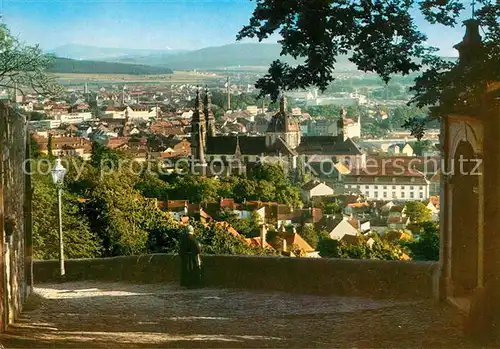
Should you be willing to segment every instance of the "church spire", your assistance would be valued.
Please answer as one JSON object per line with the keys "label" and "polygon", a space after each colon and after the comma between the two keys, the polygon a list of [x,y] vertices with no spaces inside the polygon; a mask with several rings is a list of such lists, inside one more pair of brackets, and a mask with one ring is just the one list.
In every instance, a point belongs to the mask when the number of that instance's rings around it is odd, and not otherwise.
{"label": "church spire", "polygon": [[479,32],[479,21],[473,18],[467,20],[463,22],[466,28],[466,32],[461,42],[453,47],[459,51],[459,63],[464,65],[468,65],[479,58],[481,51],[483,45],[481,36]]}
{"label": "church spire", "polygon": [[204,120],[203,107],[203,106],[200,94],[200,88],[198,85],[196,88],[195,108],[193,115],[193,119],[198,121],[200,120]]}
{"label": "church spire", "polygon": [[280,96],[280,114],[282,115],[284,126],[284,130],[285,132],[289,132],[289,117],[287,107],[287,102],[285,94],[284,89],[281,89]]}
{"label": "church spire", "polygon": [[280,112],[284,114],[287,112],[287,103],[285,94],[284,89],[281,89],[280,94]]}
{"label": "church spire", "polygon": [[339,118],[337,122],[337,138],[339,142],[344,142],[345,140],[344,119],[347,113],[346,112],[345,108],[342,105]]}
{"label": "church spire", "polygon": [[212,111],[212,108],[210,94],[208,87],[209,86],[205,86],[204,107],[204,114],[206,121],[206,125],[207,135],[210,137],[214,137],[216,136],[215,127],[215,120],[214,115]]}
{"label": "church spire", "polygon": [[203,111],[203,107],[200,95],[200,89],[198,85],[196,91],[195,107],[193,113],[191,125],[191,148],[193,160],[198,162],[202,164],[206,164],[205,158],[206,136],[206,128],[204,116]]}
{"label": "church spire", "polygon": [[239,141],[239,136],[238,134],[237,139],[235,153],[234,158],[239,160],[241,157],[241,151]]}

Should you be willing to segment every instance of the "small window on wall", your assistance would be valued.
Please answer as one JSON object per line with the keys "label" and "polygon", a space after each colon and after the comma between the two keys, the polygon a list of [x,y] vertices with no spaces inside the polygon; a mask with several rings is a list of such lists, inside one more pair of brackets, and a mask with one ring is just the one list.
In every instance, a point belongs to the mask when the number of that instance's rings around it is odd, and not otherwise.
{"label": "small window on wall", "polygon": [[423,196],[423,193],[421,193],[423,192],[419,193],[419,196],[422,200]]}
{"label": "small window on wall", "polygon": [[365,189],[369,189],[369,186],[367,185],[365,185]]}
{"label": "small window on wall", "polygon": [[374,192],[374,197],[377,198],[378,198],[378,192]]}
{"label": "small window on wall", "polygon": [[395,198],[396,198],[396,192],[392,192],[392,197]]}
{"label": "small window on wall", "polygon": [[412,192],[410,192],[410,198],[414,198],[414,193]]}
{"label": "small window on wall", "polygon": [[401,198],[405,198],[405,194],[402,190],[401,194]]}
{"label": "small window on wall", "polygon": [[383,195],[384,198],[387,198],[387,192],[384,192]]}

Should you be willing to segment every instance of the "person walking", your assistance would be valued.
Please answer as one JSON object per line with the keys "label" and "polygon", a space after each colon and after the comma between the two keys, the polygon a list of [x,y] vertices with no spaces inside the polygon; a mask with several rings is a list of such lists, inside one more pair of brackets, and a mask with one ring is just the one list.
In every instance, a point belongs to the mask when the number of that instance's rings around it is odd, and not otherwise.
{"label": "person walking", "polygon": [[199,287],[201,284],[201,245],[195,237],[194,234],[194,229],[190,224],[181,236],[179,248],[181,264],[181,271],[180,284],[181,286],[190,288]]}

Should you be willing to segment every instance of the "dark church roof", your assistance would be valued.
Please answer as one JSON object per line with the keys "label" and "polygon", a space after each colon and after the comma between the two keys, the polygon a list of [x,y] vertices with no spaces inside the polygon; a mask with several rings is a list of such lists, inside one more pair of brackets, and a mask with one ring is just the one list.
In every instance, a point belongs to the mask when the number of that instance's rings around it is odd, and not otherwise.
{"label": "dark church roof", "polygon": [[362,155],[363,153],[357,144],[352,141],[352,139],[348,138],[342,142],[335,136],[301,136],[301,142],[297,149],[296,149],[298,153],[305,154],[314,154],[337,155]]}
{"label": "dark church roof", "polygon": [[248,136],[219,136],[215,137],[207,137],[207,149],[206,154],[209,155],[215,154],[220,155],[235,155],[237,144],[238,141],[241,155],[254,155],[258,156],[263,155],[274,155],[281,154],[285,156],[290,155],[298,155],[285,141],[280,138],[279,137],[272,146],[268,148],[266,145],[266,140],[264,136],[258,136],[254,137]]}
{"label": "dark church roof", "polygon": [[288,143],[283,139],[279,137],[272,146],[268,148],[268,153],[281,154],[285,156],[291,155],[294,156],[298,155],[296,151],[292,149]]}
{"label": "dark church roof", "polygon": [[245,136],[239,136],[238,138],[234,136],[219,136],[215,137],[207,137],[207,155],[213,154],[228,155],[234,155],[236,150],[237,140],[239,138],[239,142],[240,150],[242,155],[261,155],[267,151],[266,145],[266,141],[264,136],[253,137]]}

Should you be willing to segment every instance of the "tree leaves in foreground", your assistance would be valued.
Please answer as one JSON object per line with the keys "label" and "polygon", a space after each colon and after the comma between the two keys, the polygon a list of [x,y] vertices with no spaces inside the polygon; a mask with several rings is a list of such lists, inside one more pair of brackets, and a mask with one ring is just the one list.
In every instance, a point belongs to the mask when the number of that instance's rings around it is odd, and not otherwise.
{"label": "tree leaves in foreground", "polygon": [[[320,238],[318,245],[318,250],[321,257],[326,258],[368,259],[387,260],[401,260],[405,255],[405,247],[399,244],[399,243],[381,239],[377,234],[373,234],[368,237],[362,236],[358,236],[358,242],[352,244],[337,240],[328,238]],[[367,243],[369,238],[373,239],[371,246]]]}
{"label": "tree leaves in foreground", "polygon": [[[428,117],[412,118],[403,125],[412,131],[413,135],[420,139],[424,135],[426,123],[457,111],[476,112],[485,104],[483,98],[487,87],[492,83],[500,80],[500,8],[500,1],[477,0],[475,18],[481,26],[483,34],[483,45],[472,49],[474,57],[467,62],[453,62],[436,56],[438,50],[426,44],[427,37],[416,26],[417,7],[428,23],[454,27],[464,8],[463,2],[456,0],[437,1],[425,0],[366,1],[362,0],[341,1],[333,0],[256,0],[256,7],[248,23],[237,35],[237,39],[256,38],[261,41],[275,34],[281,35],[282,54],[304,59],[304,63],[292,66],[278,60],[272,63],[267,75],[257,81],[256,87],[261,89],[260,94],[277,98],[279,89],[292,90],[315,86],[324,92],[332,81],[337,57],[345,54],[362,71],[376,73],[387,83],[394,74],[408,75],[413,72],[422,72],[411,89],[415,97],[409,102],[420,107],[431,106]],[[500,103],[492,98],[490,103]]]}
{"label": "tree leaves in foreground", "polygon": [[0,88],[15,89],[24,93],[33,89],[36,93],[54,96],[59,95],[62,91],[61,85],[57,84],[54,78],[46,73],[46,69],[52,66],[53,62],[53,57],[47,55],[37,46],[28,46],[22,43],[10,33],[9,29],[4,24],[0,24]]}
{"label": "tree leaves in foreground", "polygon": [[432,222],[425,222],[420,224],[420,233],[417,238],[404,244],[411,251],[411,256],[414,260],[418,260],[435,261],[439,260],[440,240],[440,235],[439,226]]}
{"label": "tree leaves in foreground", "polygon": [[[53,185],[49,176],[36,176],[33,182],[34,186],[33,209],[33,232],[34,258],[39,259],[56,259],[59,255],[59,227],[57,211],[57,195],[55,186]],[[62,211],[63,233],[65,256],[68,258],[91,258],[101,256],[101,243],[97,235],[90,230],[89,222],[81,212],[82,208],[79,199],[64,189],[62,197]]]}

